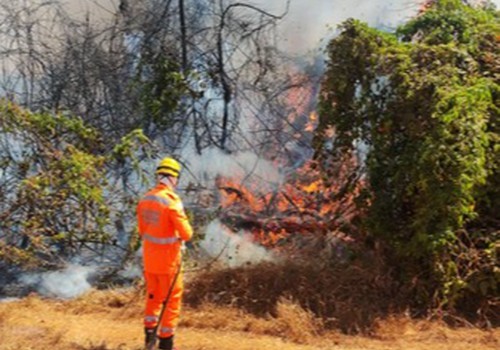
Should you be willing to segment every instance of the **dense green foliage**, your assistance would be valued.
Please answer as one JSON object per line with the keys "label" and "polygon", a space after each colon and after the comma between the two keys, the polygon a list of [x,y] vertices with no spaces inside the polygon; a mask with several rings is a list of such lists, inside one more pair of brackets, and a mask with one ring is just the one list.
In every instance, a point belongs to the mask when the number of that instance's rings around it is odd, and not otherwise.
{"label": "dense green foliage", "polygon": [[178,121],[175,117],[174,113],[179,106],[181,99],[187,95],[189,90],[186,79],[173,59],[166,58],[161,55],[156,56],[152,54],[146,54],[142,59],[139,65],[136,79],[133,85],[140,87],[140,96],[139,101],[142,108],[140,122],[136,127],[141,127],[147,130],[153,127],[157,132],[172,129]]}
{"label": "dense green foliage", "polygon": [[[442,0],[434,2],[430,8],[391,34],[381,32],[355,20],[349,20],[342,25],[340,35],[331,41],[327,49],[329,57],[326,75],[322,88],[319,125],[315,139],[316,157],[334,156],[357,151],[366,154],[365,166],[369,182],[369,215],[365,222],[367,230],[374,239],[384,243],[399,279],[414,290],[416,305],[428,305],[432,300],[441,306],[454,307],[459,304],[483,312],[490,312],[498,303],[500,272],[497,263],[499,232],[498,198],[499,156],[498,132],[500,92],[499,84],[500,56],[499,43],[500,33],[499,14],[490,8],[472,8],[457,0]],[[328,138],[329,129],[336,131],[333,139]],[[333,141],[333,147],[326,146]]]}
{"label": "dense green foliage", "polygon": [[126,191],[113,183],[113,169],[120,166],[121,172],[126,161],[133,163],[141,145],[147,145],[148,141],[140,131],[135,131],[124,137],[121,143],[115,146],[111,152],[107,152],[104,141],[97,130],[84,124],[81,119],[60,114],[34,113],[25,110],[10,102],[2,101],[0,109],[0,138],[1,142],[0,163],[0,259],[25,266],[51,266],[61,264],[65,259],[85,250],[95,250],[106,245],[116,245],[117,238],[116,231],[111,224],[117,220],[123,220],[123,212],[133,214],[133,201],[128,201]]}

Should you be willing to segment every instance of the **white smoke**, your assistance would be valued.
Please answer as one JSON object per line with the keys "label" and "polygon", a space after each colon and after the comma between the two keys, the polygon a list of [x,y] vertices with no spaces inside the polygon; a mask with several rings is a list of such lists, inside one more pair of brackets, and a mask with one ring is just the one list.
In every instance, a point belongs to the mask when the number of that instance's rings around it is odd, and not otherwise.
{"label": "white smoke", "polygon": [[[394,28],[416,14],[421,0],[393,0],[389,1],[381,0],[319,0],[297,1],[291,0],[288,14],[282,21],[278,29],[282,39],[277,42],[279,48],[286,52],[299,55],[324,47],[327,41],[334,35],[336,27],[348,18],[355,18],[365,22],[372,26],[387,28]],[[259,0],[251,1],[275,14],[283,13],[286,5],[286,0]]]}
{"label": "white smoke", "polygon": [[182,184],[193,182],[206,185],[209,187],[213,186],[214,180],[218,175],[234,178],[242,181],[242,184],[254,183],[258,182],[263,188],[276,186],[282,183],[283,179],[283,174],[275,165],[268,161],[251,152],[241,152],[229,155],[215,148],[204,150],[202,155],[199,155],[195,152],[194,147],[185,147],[180,158],[187,161],[187,169],[183,173],[181,180]]}
{"label": "white smoke", "polygon": [[212,258],[217,259],[221,262],[230,267],[236,267],[248,264],[253,264],[265,261],[275,261],[276,257],[264,248],[253,243],[251,234],[243,230],[235,233],[225,226],[218,220],[214,220],[207,226],[204,240],[200,243],[200,247]]}
{"label": "white smoke", "polygon": [[143,269],[141,264],[140,261],[142,258],[142,246],[141,248],[141,256],[136,255],[136,256],[133,261],[125,266],[119,273],[120,276],[125,278],[128,279],[132,279],[141,278],[143,275]]}
{"label": "white smoke", "polygon": [[7,303],[14,302],[20,300],[20,298],[12,297],[3,297],[5,298],[0,298],[0,303]]}
{"label": "white smoke", "polygon": [[[322,40],[330,39],[336,26],[348,18],[355,18],[364,21],[373,26],[393,28],[407,20],[417,12],[419,5],[424,0],[306,0],[291,0],[288,12],[278,28],[281,38],[275,43],[279,48],[288,53],[301,54],[323,46]],[[110,19],[118,10],[119,0],[98,1],[92,0],[65,0],[64,6],[74,18],[84,18],[88,16],[92,22],[101,22]],[[257,6],[274,15],[282,15],[286,9],[287,0],[250,0],[243,1]],[[226,4],[233,2],[242,2],[235,0],[226,0]],[[493,4],[500,5],[500,0],[494,0]],[[189,0],[184,6],[190,6]]]}
{"label": "white smoke", "polygon": [[90,267],[73,264],[69,264],[64,270],[59,271],[55,271],[37,274],[28,274],[21,277],[20,279],[22,283],[35,287],[41,295],[66,299],[74,298],[88,291],[92,287],[88,281],[89,276],[95,271],[95,267]]}
{"label": "white smoke", "polygon": [[[288,12],[279,25],[278,30],[281,38],[276,41],[277,47],[284,51],[292,54],[301,55],[323,47],[328,40],[334,35],[336,27],[348,18],[354,18],[366,22],[370,25],[391,30],[408,20],[416,14],[420,6],[425,0],[295,0],[290,0]],[[86,19],[92,23],[105,23],[110,21],[119,11],[120,0],[97,1],[93,0],[65,0],[60,2],[72,18],[81,19]],[[226,0],[225,4],[240,2],[252,4],[274,15],[282,15],[286,11],[287,0],[250,0],[246,1]],[[471,0],[471,3],[477,4],[489,1],[500,9],[500,0]],[[29,0],[35,3],[47,3],[42,0]],[[185,6],[191,6],[195,1],[187,1]],[[130,3],[144,1],[142,0],[129,0]]]}
{"label": "white smoke", "polygon": [[[335,33],[336,27],[348,18],[355,18],[367,23],[371,26],[389,30],[393,30],[417,14],[419,7],[425,0],[306,0],[291,0],[288,14],[280,24],[279,31],[283,40],[278,40],[277,44],[284,52],[300,55],[317,49],[321,49]],[[251,2],[265,9],[274,14],[282,14],[286,7],[286,0],[252,0]],[[500,0],[491,1],[498,9],[500,6]],[[471,3],[480,3],[484,0],[476,0]]]}

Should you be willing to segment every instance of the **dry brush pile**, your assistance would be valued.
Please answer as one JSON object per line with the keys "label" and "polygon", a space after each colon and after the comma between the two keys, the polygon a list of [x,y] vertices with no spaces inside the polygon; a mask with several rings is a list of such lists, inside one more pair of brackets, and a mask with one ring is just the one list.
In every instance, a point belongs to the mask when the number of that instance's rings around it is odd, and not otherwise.
{"label": "dry brush pile", "polygon": [[283,302],[288,301],[300,306],[306,313],[310,313],[316,320],[317,331],[332,329],[339,329],[346,333],[370,332],[376,320],[384,318],[393,313],[402,312],[406,304],[404,296],[398,289],[385,268],[373,261],[346,265],[329,266],[314,260],[308,261],[288,261],[284,263],[265,263],[236,268],[205,271],[189,283],[185,300],[188,306],[196,307],[208,302],[217,305],[235,306],[260,317],[276,317]]}

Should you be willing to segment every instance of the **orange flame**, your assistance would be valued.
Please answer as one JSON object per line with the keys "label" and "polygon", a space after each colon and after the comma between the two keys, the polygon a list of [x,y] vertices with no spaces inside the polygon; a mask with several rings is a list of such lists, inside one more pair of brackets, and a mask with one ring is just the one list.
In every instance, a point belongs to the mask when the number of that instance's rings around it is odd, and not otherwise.
{"label": "orange flame", "polygon": [[309,118],[305,126],[305,131],[310,132],[314,131],[315,127],[316,129],[317,122],[318,116],[317,118],[317,113],[314,111],[310,113]]}
{"label": "orange flame", "polygon": [[[275,249],[286,248],[289,243],[301,236],[310,236],[325,237],[332,234],[345,241],[352,241],[351,237],[343,231],[358,213],[354,202],[363,187],[363,182],[359,181],[353,185],[346,182],[348,174],[352,173],[354,162],[351,158],[346,164],[337,165],[336,178],[325,177],[319,170],[315,162],[309,162],[297,170],[293,177],[277,191],[270,193],[260,193],[257,186],[244,186],[233,179],[222,177],[218,179],[218,186],[221,196],[220,202],[224,212],[225,220],[231,223],[236,227],[244,227],[252,233],[255,241],[264,246]],[[346,186],[350,186],[355,189],[342,196]]]}

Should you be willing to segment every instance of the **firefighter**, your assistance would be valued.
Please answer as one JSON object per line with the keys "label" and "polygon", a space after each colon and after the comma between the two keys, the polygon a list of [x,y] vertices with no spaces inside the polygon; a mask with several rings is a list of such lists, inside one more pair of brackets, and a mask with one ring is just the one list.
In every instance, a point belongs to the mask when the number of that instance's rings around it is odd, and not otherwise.
{"label": "firefighter", "polygon": [[[174,333],[179,318],[183,288],[181,265],[181,247],[183,243],[190,240],[193,233],[192,228],[184,211],[181,200],[174,191],[178,181],[181,169],[180,165],[175,159],[168,157],[161,160],[156,170],[157,183],[155,187],[145,194],[139,202],[137,209],[138,230],[143,243],[143,252],[144,274],[146,285],[146,302],[144,322],[146,346],[159,338],[159,349],[168,350],[173,350]],[[170,289],[171,289],[161,321],[159,318],[160,311]]]}

